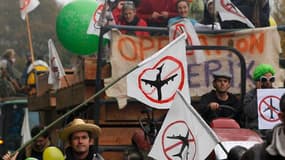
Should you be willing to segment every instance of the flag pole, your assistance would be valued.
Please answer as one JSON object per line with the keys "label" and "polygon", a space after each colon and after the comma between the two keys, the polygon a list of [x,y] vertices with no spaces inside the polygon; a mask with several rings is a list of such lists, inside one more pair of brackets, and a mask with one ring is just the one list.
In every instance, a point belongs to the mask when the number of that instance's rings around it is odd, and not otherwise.
{"label": "flag pole", "polygon": [[16,154],[16,153],[21,151],[22,150],[28,145],[30,144],[39,137],[45,132],[55,125],[56,124],[62,120],[66,117],[70,115],[74,112],[78,110],[84,106],[85,106],[91,101],[98,96],[103,93],[103,92],[111,87],[119,81],[125,77],[133,71],[140,67],[139,65],[138,65],[134,67],[127,72],[116,79],[107,86],[103,88],[96,93],[91,96],[83,102],[75,107],[73,108],[69,111],[58,118],[54,121],[52,122],[42,130],[30,140],[25,143],[10,155],[12,156]]}
{"label": "flag pole", "polygon": [[66,82],[67,87],[69,87],[69,85],[70,87],[69,82],[65,74],[64,76],[63,76]]}
{"label": "flag pole", "polygon": [[27,32],[28,34],[29,47],[31,55],[32,63],[34,62],[34,52],[32,43],[32,39],[30,27],[29,16],[27,12],[26,16],[25,20],[26,19]]}

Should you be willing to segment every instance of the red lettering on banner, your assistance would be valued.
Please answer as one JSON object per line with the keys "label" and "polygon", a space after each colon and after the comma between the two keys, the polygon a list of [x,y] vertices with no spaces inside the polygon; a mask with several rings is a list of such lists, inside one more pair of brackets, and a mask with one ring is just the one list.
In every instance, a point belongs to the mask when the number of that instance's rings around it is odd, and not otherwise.
{"label": "red lettering on banner", "polygon": [[146,54],[144,53],[147,52],[149,50],[151,50],[155,47],[154,42],[156,40],[150,37],[143,37],[139,39],[140,53],[140,58],[144,58],[139,60],[143,60],[144,59]]}
{"label": "red lettering on banner", "polygon": [[154,53],[155,52],[164,47],[169,41],[168,37],[154,37],[156,38],[150,37],[133,37],[135,38],[125,36],[121,36],[118,40],[117,46],[118,48],[119,53],[122,57],[124,59],[127,61],[140,61],[145,59],[147,54],[150,52]]}
{"label": "red lettering on banner", "polygon": [[[208,45],[207,36],[203,35],[198,35],[201,45],[209,46]],[[204,50],[204,52],[206,55],[210,55],[210,51],[208,50]]]}
{"label": "red lettering on banner", "polygon": [[247,51],[249,47],[249,43],[248,43],[247,39],[243,38],[241,38],[237,40],[235,45],[236,49],[240,51],[242,53],[246,52]]}
{"label": "red lettering on banner", "polygon": [[158,37],[158,50],[162,48],[167,44],[169,43],[169,38],[167,37]]}
{"label": "red lettering on banner", "polygon": [[264,52],[264,45],[265,33],[263,32],[261,32],[257,40],[257,36],[259,35],[255,34],[252,34],[250,37],[250,47],[249,52],[252,53],[254,52],[254,47],[256,46],[258,53],[261,54]]}
{"label": "red lettering on banner", "polygon": [[[138,57],[138,50],[136,46],[136,44],[134,40],[135,39],[133,39],[129,37],[120,37],[122,38],[118,40],[118,49],[120,54],[125,60],[130,61],[135,61]],[[124,50],[125,46],[130,46],[126,52],[128,53],[132,53],[134,55],[126,54]],[[129,43],[129,45],[125,45],[128,43]]]}

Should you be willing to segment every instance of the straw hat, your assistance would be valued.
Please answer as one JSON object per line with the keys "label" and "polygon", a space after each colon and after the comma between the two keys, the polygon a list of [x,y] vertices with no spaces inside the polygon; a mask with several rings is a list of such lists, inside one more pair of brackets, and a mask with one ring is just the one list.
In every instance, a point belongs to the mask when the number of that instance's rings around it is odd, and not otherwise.
{"label": "straw hat", "polygon": [[89,123],[85,123],[82,119],[75,119],[67,125],[60,134],[60,138],[64,141],[68,141],[69,139],[69,137],[72,133],[80,131],[87,131],[96,136],[99,136],[101,133],[101,128],[98,126],[94,124]]}

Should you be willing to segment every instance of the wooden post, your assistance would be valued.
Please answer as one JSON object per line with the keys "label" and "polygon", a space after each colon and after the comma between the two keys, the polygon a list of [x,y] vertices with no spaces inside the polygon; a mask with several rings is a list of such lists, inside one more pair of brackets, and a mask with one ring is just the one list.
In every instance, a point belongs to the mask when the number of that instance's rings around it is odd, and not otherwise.
{"label": "wooden post", "polygon": [[29,15],[27,14],[25,19],[26,21],[27,31],[28,35],[29,47],[32,60],[32,64],[33,63],[35,59],[34,58],[34,54],[32,42],[32,37],[30,27],[29,19]]}

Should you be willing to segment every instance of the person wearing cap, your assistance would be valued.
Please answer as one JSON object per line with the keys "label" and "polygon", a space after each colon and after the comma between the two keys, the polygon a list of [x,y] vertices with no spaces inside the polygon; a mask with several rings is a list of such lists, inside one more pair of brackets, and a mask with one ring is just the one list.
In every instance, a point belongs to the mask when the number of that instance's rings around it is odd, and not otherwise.
{"label": "person wearing cap", "polygon": [[98,137],[101,133],[101,128],[98,126],[94,124],[84,122],[84,120],[77,118],[76,118],[66,126],[59,135],[61,140],[69,146],[65,149],[66,160],[103,160],[103,158],[100,154],[96,153],[94,143],[94,138]]}
{"label": "person wearing cap", "polygon": [[273,85],[272,85],[275,81],[275,71],[273,67],[271,65],[267,64],[260,64],[254,69],[253,74],[253,79],[255,83],[256,87],[245,94],[244,100],[243,113],[245,117],[246,127],[252,129],[256,130],[261,136],[265,136],[265,132],[267,131],[258,131],[258,120],[257,101],[257,89],[268,89],[273,88]]}
{"label": "person wearing cap", "polygon": [[[143,19],[139,18],[136,14],[136,9],[134,3],[135,2],[129,1],[124,1],[122,8],[121,16],[121,20],[117,23],[120,25],[140,26],[147,26],[147,24]],[[145,31],[139,31],[125,30],[121,30],[122,33],[130,35],[141,36],[149,36],[149,33]]]}
{"label": "person wearing cap", "polygon": [[[224,72],[217,71],[219,72],[214,72],[213,75],[214,80],[213,80],[212,84],[215,89],[214,89],[207,93],[203,95],[202,96],[201,98],[199,107],[197,107],[198,112],[199,112],[206,122],[210,124],[213,119],[220,117],[228,117],[232,115],[234,115],[234,119],[238,122],[240,122],[239,116],[240,112],[240,103],[236,96],[231,93],[228,91],[231,85],[232,74]],[[235,109],[235,112],[231,111],[227,109],[220,108],[220,105],[224,105],[229,106]]]}
{"label": "person wearing cap", "polygon": [[242,157],[241,160],[284,160],[285,158],[285,95],[284,93],[281,97],[279,105],[280,109],[280,111],[278,114],[278,116],[281,121],[281,123],[277,125],[273,128],[272,132],[269,132],[269,133],[265,142],[260,144],[257,144],[252,147],[247,151],[245,153]]}

